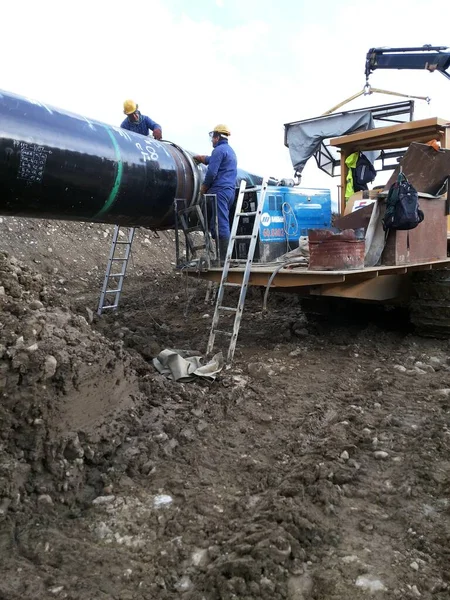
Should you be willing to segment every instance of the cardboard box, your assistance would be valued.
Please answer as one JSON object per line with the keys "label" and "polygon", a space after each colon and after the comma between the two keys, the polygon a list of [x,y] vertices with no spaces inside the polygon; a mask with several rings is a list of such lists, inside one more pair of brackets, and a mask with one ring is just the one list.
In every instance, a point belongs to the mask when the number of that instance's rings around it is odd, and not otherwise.
{"label": "cardboard box", "polygon": [[352,195],[348,200],[345,207],[344,215],[347,215],[374,202],[378,197],[380,190],[367,190],[358,192]]}

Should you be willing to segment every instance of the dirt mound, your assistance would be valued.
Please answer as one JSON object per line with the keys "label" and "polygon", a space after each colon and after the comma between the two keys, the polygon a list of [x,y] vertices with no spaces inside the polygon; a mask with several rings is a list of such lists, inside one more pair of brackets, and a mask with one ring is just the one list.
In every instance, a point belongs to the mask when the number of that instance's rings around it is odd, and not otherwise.
{"label": "dirt mound", "polygon": [[[63,295],[68,293],[73,301],[78,298],[93,310],[97,306],[110,249],[114,227],[110,225],[7,217],[0,217],[0,250],[7,251],[13,256],[35,269]],[[155,233],[145,229],[136,229],[128,271],[133,278],[151,274],[158,276],[171,270],[175,260],[174,232]],[[128,229],[123,228],[120,233],[120,239],[124,239]]]}
{"label": "dirt mound", "polygon": [[[213,306],[204,303],[205,284],[170,272],[173,250],[163,239],[145,242],[139,237],[118,313],[97,317],[94,312],[108,244],[91,228],[77,224],[57,225],[50,255],[41,257],[51,223],[30,230],[22,221],[20,235],[11,230],[8,244],[33,259],[22,262],[0,253],[0,564],[0,597],[10,600],[139,600],[158,599],[221,600],[265,598],[279,600],[447,599],[449,594],[450,390],[450,349],[447,341],[417,339],[404,330],[382,328],[382,321],[347,322],[346,326],[307,323],[296,296],[269,296],[269,316],[262,315],[260,292],[250,289],[233,368],[223,372],[216,382],[174,383],[157,374],[150,361],[164,347],[205,350]],[[39,253],[33,254],[31,240],[40,244]]]}
{"label": "dirt mound", "polygon": [[[101,429],[113,414],[130,408],[138,391],[136,379],[123,352],[121,343],[113,344],[91,328],[84,316],[74,314],[54,287],[45,283],[43,277],[15,259],[0,253],[0,309],[1,317],[0,372],[2,448],[5,454],[2,469],[14,477],[6,481],[2,493],[1,505],[4,511],[11,504],[17,506],[31,490],[67,499],[79,491],[82,460],[89,449],[80,442],[79,436],[82,432],[85,438],[102,436]],[[73,467],[73,472],[68,478],[65,472]]]}

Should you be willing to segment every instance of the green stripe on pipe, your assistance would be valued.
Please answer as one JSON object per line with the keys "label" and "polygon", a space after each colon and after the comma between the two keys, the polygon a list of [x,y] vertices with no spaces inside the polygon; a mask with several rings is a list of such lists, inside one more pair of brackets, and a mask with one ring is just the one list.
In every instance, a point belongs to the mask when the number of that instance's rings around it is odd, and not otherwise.
{"label": "green stripe on pipe", "polygon": [[115,201],[120,187],[122,178],[123,170],[123,165],[119,146],[118,146],[117,142],[109,128],[105,126],[105,128],[113,144],[115,152],[117,163],[117,167],[115,181],[107,200],[104,205],[100,210],[93,218],[97,218],[105,214],[111,208]]}

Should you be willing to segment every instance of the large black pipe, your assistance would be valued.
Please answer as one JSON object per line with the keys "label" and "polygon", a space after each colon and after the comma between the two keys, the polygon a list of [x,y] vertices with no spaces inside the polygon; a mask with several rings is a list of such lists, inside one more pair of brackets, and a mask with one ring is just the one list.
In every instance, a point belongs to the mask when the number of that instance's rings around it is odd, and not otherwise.
{"label": "large black pipe", "polygon": [[188,205],[197,200],[202,174],[193,161],[189,153],[169,142],[158,142],[152,138],[142,136],[12,94],[0,91],[0,214],[27,217],[137,225],[163,230],[173,226],[173,198],[184,198]]}
{"label": "large black pipe", "polygon": [[[16,95],[0,91],[0,214],[51,219],[110,223],[122,225],[142,226],[154,229],[168,229],[174,227],[173,202],[175,198],[185,199],[188,206],[197,201],[205,167],[195,165],[190,153],[170,142],[161,142],[74,114]],[[240,171],[239,175],[251,184],[259,184],[262,178]]]}

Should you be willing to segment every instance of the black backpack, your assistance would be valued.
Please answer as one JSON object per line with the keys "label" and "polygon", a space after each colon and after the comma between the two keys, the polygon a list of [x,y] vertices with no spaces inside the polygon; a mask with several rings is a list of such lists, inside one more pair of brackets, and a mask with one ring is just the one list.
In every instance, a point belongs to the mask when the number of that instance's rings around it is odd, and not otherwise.
{"label": "black backpack", "polygon": [[419,207],[417,191],[408,181],[404,174],[400,172],[396,181],[390,187],[387,199],[386,210],[383,220],[383,225],[385,232],[390,229],[397,230],[408,230],[413,229],[424,220],[424,215]]}
{"label": "black backpack", "polygon": [[367,157],[362,153],[360,153],[356,164],[355,168],[352,169],[353,173],[353,187],[355,192],[369,189],[368,188],[367,184],[372,182],[375,178],[377,173],[373,165]]}

